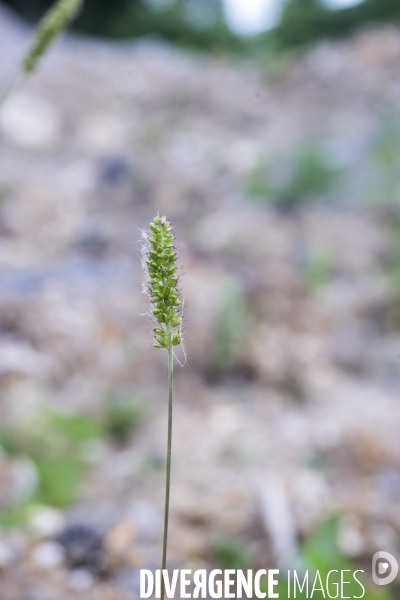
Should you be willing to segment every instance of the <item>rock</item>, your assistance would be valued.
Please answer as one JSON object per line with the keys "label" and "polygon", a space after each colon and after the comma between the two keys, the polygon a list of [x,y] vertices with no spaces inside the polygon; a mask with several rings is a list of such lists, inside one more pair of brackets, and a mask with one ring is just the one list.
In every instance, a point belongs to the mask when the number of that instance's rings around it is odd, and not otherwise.
{"label": "rock", "polygon": [[92,153],[105,153],[109,154],[113,152],[117,153],[124,149],[128,141],[128,134],[125,123],[116,115],[109,112],[94,112],[86,115],[80,124],[77,136],[79,146],[86,151]]}
{"label": "rock", "polygon": [[33,559],[39,568],[53,568],[59,566],[63,562],[64,558],[64,552],[63,547],[59,544],[55,542],[46,542],[36,546],[33,552]]}
{"label": "rock", "polygon": [[375,479],[377,485],[381,491],[384,496],[397,502],[400,498],[400,470],[389,466],[382,469],[376,474]]}
{"label": "rock", "polygon": [[241,427],[241,416],[239,411],[234,405],[218,405],[212,407],[209,421],[210,427],[216,434],[224,437],[227,436],[231,436],[237,433]]}
{"label": "rock", "polygon": [[0,541],[0,569],[5,569],[17,558],[17,554],[13,548],[8,543],[4,541]]}
{"label": "rock", "polygon": [[263,481],[261,491],[261,514],[265,529],[271,543],[277,563],[280,568],[284,568],[292,566],[297,554],[296,525],[292,509],[290,505],[289,499],[282,481],[278,475],[270,473],[262,477]]}
{"label": "rock", "polygon": [[207,541],[202,531],[188,526],[182,527],[175,527],[174,534],[170,536],[170,544],[171,555],[175,556],[177,560],[181,561],[183,560],[198,561],[203,560],[207,553]]}
{"label": "rock", "polygon": [[37,487],[38,482],[38,478],[35,466],[32,460],[27,457],[11,459],[5,455],[0,456],[0,507],[4,510],[28,498],[33,494]]}
{"label": "rock", "polygon": [[68,581],[69,586],[74,590],[79,592],[83,592],[88,590],[92,588],[95,581],[94,577],[92,573],[86,569],[82,568],[79,569],[75,569],[69,574]]}
{"label": "rock", "polygon": [[0,375],[16,374],[26,376],[31,376],[40,379],[45,379],[49,376],[54,365],[53,360],[48,356],[36,350],[29,344],[22,341],[4,340],[0,342]]}
{"label": "rock", "polygon": [[119,570],[121,567],[136,568],[143,566],[145,564],[147,554],[143,547],[134,544],[137,534],[137,530],[136,525],[131,521],[127,520],[116,524],[105,535],[103,546],[107,555],[109,568],[111,572]]}
{"label": "rock", "polygon": [[9,142],[25,150],[46,150],[54,147],[59,140],[61,128],[61,118],[57,109],[54,104],[44,98],[31,94],[24,92],[13,93],[7,100],[0,111],[0,130],[5,139]]}
{"label": "rock", "polygon": [[375,336],[369,330],[368,323],[355,322],[353,318],[351,323],[346,323],[344,327],[338,331],[332,341],[332,357],[335,363],[340,367],[357,374],[361,374],[366,373],[371,366],[372,359],[371,355],[373,351],[375,343]]}
{"label": "rock", "polygon": [[24,498],[28,498],[33,495],[37,488],[38,487],[39,479],[38,473],[34,461],[28,457],[13,459],[14,482],[13,491],[16,502]]}
{"label": "rock", "polygon": [[101,258],[105,256],[110,246],[110,239],[106,232],[96,229],[89,229],[81,233],[77,241],[78,249],[95,258]]}
{"label": "rock", "polygon": [[390,552],[395,555],[398,555],[397,544],[397,537],[396,533],[392,527],[386,524],[382,523],[376,523],[371,527],[369,532],[370,544],[374,551],[384,547],[386,551]]}
{"label": "rock", "polygon": [[304,535],[308,533],[323,517],[326,511],[330,509],[331,505],[329,501],[331,493],[326,480],[324,473],[302,467],[302,469],[297,469],[296,474],[291,476],[287,483],[291,500],[296,523],[297,530]]}
{"label": "rock", "polygon": [[103,550],[103,537],[96,531],[88,526],[80,525],[73,525],[68,527],[58,536],[57,540],[64,548],[66,561],[69,567],[75,569],[82,567],[94,573],[99,573],[105,570],[107,563],[107,558]]}
{"label": "rock", "polygon": [[131,509],[132,521],[134,522],[137,529],[137,537],[140,542],[144,541],[148,543],[158,541],[160,533],[163,524],[161,516],[157,508],[151,501],[141,500],[136,500],[132,505]]}
{"label": "rock", "polygon": [[136,536],[136,528],[134,524],[128,521],[123,521],[114,526],[112,529],[107,532],[104,541],[104,548],[109,555],[113,557],[119,556],[128,550]]}
{"label": "rock", "polygon": [[143,567],[148,562],[149,558],[149,553],[145,548],[134,547],[127,552],[123,557],[123,559],[120,564],[122,564],[130,569],[135,569]]}
{"label": "rock", "polygon": [[132,174],[131,166],[128,160],[123,156],[115,156],[102,160],[100,167],[100,179],[102,183],[112,186],[117,186],[126,182],[131,178]]}
{"label": "rock", "polygon": [[37,537],[44,538],[57,536],[61,532],[65,525],[65,516],[63,512],[55,508],[48,506],[36,506],[31,509],[28,524],[32,532]]}
{"label": "rock", "polygon": [[356,521],[350,518],[345,518],[341,520],[338,538],[338,545],[343,554],[352,558],[361,556],[365,550],[365,540]]}

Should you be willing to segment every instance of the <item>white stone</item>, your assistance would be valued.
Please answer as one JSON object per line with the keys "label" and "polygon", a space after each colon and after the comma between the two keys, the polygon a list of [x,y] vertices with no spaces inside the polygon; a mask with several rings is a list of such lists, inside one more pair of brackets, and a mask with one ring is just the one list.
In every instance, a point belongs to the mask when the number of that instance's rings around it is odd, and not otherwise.
{"label": "white stone", "polygon": [[38,473],[34,462],[28,457],[23,457],[13,461],[14,487],[14,494],[16,499],[26,498],[31,496],[35,491],[38,485]]}
{"label": "white stone", "polygon": [[33,508],[30,516],[29,523],[30,528],[37,537],[50,537],[58,534],[62,530],[65,525],[65,516],[61,511],[51,507],[42,505],[44,506],[37,506]]}
{"label": "white stone", "polygon": [[53,104],[44,98],[23,92],[12,94],[0,111],[0,130],[5,139],[15,145],[28,150],[44,150],[53,147],[59,138],[61,127],[61,121],[59,113]]}
{"label": "white stone", "polygon": [[86,151],[91,152],[105,152],[110,153],[119,151],[127,145],[128,141],[128,137],[125,123],[118,117],[107,112],[94,112],[94,113],[86,115],[84,121],[82,122],[78,131],[78,142],[80,147]]}
{"label": "white stone", "polygon": [[338,539],[338,543],[339,547],[343,553],[347,556],[353,557],[360,556],[364,552],[365,548],[365,541],[361,533],[358,528],[354,524],[348,523],[342,523],[342,524],[339,530]]}
{"label": "white stone", "polygon": [[63,549],[61,545],[55,542],[46,542],[41,544],[36,547],[33,553],[33,558],[36,563],[39,567],[46,568],[51,568],[55,567],[59,565],[63,562],[64,557],[64,553]]}
{"label": "white stone", "polygon": [[94,582],[94,577],[87,569],[82,568],[80,569],[76,569],[72,571],[69,577],[69,584],[71,588],[77,591],[84,591],[89,589],[93,586]]}
{"label": "white stone", "polygon": [[3,568],[7,566],[15,559],[16,555],[14,551],[5,543],[4,542],[0,542],[0,568]]}
{"label": "white stone", "polygon": [[0,355],[0,375],[17,374],[35,377],[43,379],[47,378],[50,374],[53,366],[53,360],[48,356],[38,351],[29,344],[23,341],[5,340],[0,345],[1,350]]}

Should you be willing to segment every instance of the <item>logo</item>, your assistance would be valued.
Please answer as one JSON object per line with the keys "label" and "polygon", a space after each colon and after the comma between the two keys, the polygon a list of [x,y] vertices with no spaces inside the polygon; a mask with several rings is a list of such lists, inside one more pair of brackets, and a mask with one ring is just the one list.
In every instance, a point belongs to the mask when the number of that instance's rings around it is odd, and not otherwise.
{"label": "logo", "polygon": [[375,584],[380,585],[386,585],[394,581],[398,573],[398,563],[393,555],[384,551],[379,551],[374,554],[372,561],[372,577]]}

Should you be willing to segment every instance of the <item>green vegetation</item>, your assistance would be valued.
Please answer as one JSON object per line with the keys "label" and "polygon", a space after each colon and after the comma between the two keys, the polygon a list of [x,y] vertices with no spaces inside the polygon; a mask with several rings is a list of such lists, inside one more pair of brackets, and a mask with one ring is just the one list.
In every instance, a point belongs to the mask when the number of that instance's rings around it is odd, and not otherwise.
{"label": "green vegetation", "polygon": [[266,163],[261,164],[251,173],[247,183],[247,192],[249,196],[261,202],[268,203],[282,210],[291,210],[308,203],[313,203],[316,199],[329,193],[338,181],[339,172],[337,168],[333,167],[321,148],[315,145],[308,145],[293,154],[289,162],[280,161],[279,173]]}
{"label": "green vegetation", "polygon": [[15,528],[25,524],[29,515],[32,504],[31,499],[24,499],[19,502],[14,504],[6,510],[0,513],[0,527],[7,529]]}
{"label": "green vegetation", "polygon": [[400,214],[396,211],[390,217],[390,222],[388,226],[389,246],[389,255],[384,262],[383,269],[387,277],[391,290],[391,301],[385,316],[385,320],[383,324],[383,328],[385,332],[396,331],[400,329]]}
{"label": "green vegetation", "polygon": [[[188,47],[217,51],[223,50],[240,51],[257,48],[265,50],[271,47],[281,50],[309,44],[323,38],[339,38],[347,36],[358,29],[376,23],[392,23],[400,20],[400,3],[396,0],[365,0],[352,7],[334,10],[327,7],[322,0],[282,0],[284,7],[279,25],[272,31],[268,31],[250,40],[239,39],[226,25],[222,0],[112,0],[86,0],[83,11],[74,24],[75,29],[86,34],[117,39],[125,39],[148,35],[156,35],[173,43]],[[52,4],[52,0],[2,0],[31,22],[36,22]]]}
{"label": "green vegetation", "polygon": [[373,206],[383,207],[381,206],[394,207],[397,205],[400,192],[400,173],[399,169],[400,159],[400,124],[398,118],[392,118],[385,121],[381,132],[371,149],[370,154],[370,170],[368,180],[368,195]]}
{"label": "green vegetation", "polygon": [[84,460],[76,456],[69,457],[64,454],[58,457],[53,455],[48,457],[41,455],[37,456],[35,463],[37,467],[40,482],[38,490],[33,499],[36,503],[47,504],[58,507],[67,506],[75,500],[80,490],[85,468]]}
{"label": "green vegetation", "polygon": [[218,365],[221,370],[233,368],[239,359],[239,353],[241,349],[241,341],[245,333],[248,315],[248,311],[243,293],[240,287],[236,282],[232,281],[224,290],[221,300],[221,306],[215,327],[215,331],[212,346],[212,364]]}
{"label": "green vegetation", "polygon": [[49,412],[43,415],[29,432],[16,430],[1,431],[0,436],[0,443],[6,452],[13,455],[27,455],[33,460],[36,467],[39,480],[38,487],[30,501],[61,507],[69,504],[77,497],[86,467],[86,462],[81,451],[83,441],[96,437],[100,434],[100,428],[94,419],[84,415],[67,415]]}
{"label": "green vegetation", "polygon": [[[305,566],[314,572],[318,570],[323,581],[326,581],[326,577],[331,569],[342,570],[349,570],[353,572],[356,568],[340,551],[337,543],[339,522],[338,517],[334,516],[322,523],[306,541],[301,550],[301,554],[302,560]],[[365,595],[363,596],[365,600],[388,600],[389,596],[386,590],[376,590],[368,586],[361,573],[358,573],[357,576],[366,588]],[[360,586],[352,579],[351,583],[346,585],[346,593],[352,597],[360,595]],[[314,594],[313,598],[323,598],[323,593],[319,591],[318,595]],[[303,594],[298,597],[305,597]]]}
{"label": "green vegetation", "polygon": [[[325,590],[327,575],[332,570],[347,570],[353,572],[358,568],[351,561],[340,552],[337,544],[339,520],[335,515],[322,523],[302,545],[298,563],[302,566],[296,568],[299,579],[302,583],[301,570],[309,570],[309,595],[304,588],[302,592],[296,589],[296,598],[306,598],[310,595],[316,572],[318,571]],[[362,573],[357,573],[357,577],[365,588],[364,600],[389,600],[390,596],[387,590],[371,588],[367,583]],[[346,580],[351,582],[346,584],[346,595],[353,597],[361,596],[362,590],[359,584],[349,576]],[[287,582],[282,581],[276,590],[281,598],[287,597]],[[312,596],[316,600],[321,600],[327,597],[325,592],[318,591],[319,581]],[[264,591],[268,590],[266,578],[260,587]],[[330,593],[335,594],[333,576],[331,582],[332,589]]]}
{"label": "green vegetation", "polygon": [[208,355],[207,364],[204,374],[208,383],[212,385],[219,384],[224,380],[237,380],[241,381],[251,379],[254,373],[246,360],[245,349],[248,329],[250,322],[250,312],[245,295],[241,286],[236,280],[232,279],[224,288],[220,300],[219,309],[214,321],[213,332]]}
{"label": "green vegetation", "polygon": [[[309,570],[309,595],[306,594],[306,588],[301,593],[297,587],[296,598],[309,598],[316,573],[318,571],[324,586],[326,586],[326,579],[329,572],[333,570],[342,571],[348,570],[352,572],[362,567],[358,567],[342,554],[338,546],[339,517],[332,516],[318,526],[315,530],[304,542],[301,547],[295,569],[298,574],[299,580],[302,581],[301,572]],[[214,558],[220,567],[226,569],[240,569],[245,570],[251,567],[245,546],[235,538],[223,537],[214,546]],[[364,600],[390,600],[391,596],[388,590],[372,588],[367,582],[362,573],[357,573],[357,577],[365,588]],[[360,596],[361,590],[360,585],[349,576],[350,583],[346,584],[346,595],[352,597]],[[279,593],[279,598],[287,598],[287,581],[281,577],[279,584],[274,591]],[[316,589],[312,597],[316,600],[321,600],[327,597],[323,592]],[[263,577],[260,583],[261,591],[268,592],[267,578]],[[334,578],[331,577],[331,593],[334,593]],[[293,580],[291,584],[293,593]]]}
{"label": "green vegetation", "polygon": [[[75,29],[86,34],[117,39],[126,39],[149,35],[156,35],[173,43],[193,48],[205,49],[214,51],[225,50],[235,51],[242,47],[242,42],[226,27],[221,0],[129,0],[85,0],[82,12],[73,25]],[[31,22],[36,22],[53,3],[51,0],[3,0]]]}
{"label": "green vegetation", "polygon": [[24,521],[29,505],[38,503],[59,507],[64,507],[75,501],[80,492],[89,463],[87,448],[87,441],[104,439],[121,444],[126,443],[132,433],[138,429],[144,418],[144,410],[140,403],[123,398],[111,398],[105,402],[103,413],[97,417],[81,414],[70,414],[48,411],[39,416],[28,432],[15,429],[4,429],[0,431],[0,445],[9,456],[28,456],[33,461],[38,477],[38,485],[32,497],[23,499],[21,503],[0,514],[0,524],[12,526]]}
{"label": "green vegetation", "polygon": [[324,287],[332,281],[334,274],[334,267],[332,257],[324,251],[315,251],[310,253],[310,254],[307,258],[304,275],[304,281],[307,291],[311,293],[315,293],[319,290]]}
{"label": "green vegetation", "polygon": [[236,539],[231,537],[226,536],[218,540],[215,544],[213,550],[213,555],[218,564],[224,569],[245,569],[249,568],[249,561],[246,549],[244,545]]}
{"label": "green vegetation", "polygon": [[101,428],[99,422],[95,419],[86,415],[76,414],[48,413],[48,418],[50,431],[54,430],[54,432],[59,434],[69,440],[74,441],[81,441],[101,436]]}
{"label": "green vegetation", "polygon": [[393,23],[393,21],[400,21],[400,3],[396,0],[365,0],[359,4],[351,7],[337,10],[330,9],[320,0],[287,0],[284,8],[279,26],[270,34],[263,34],[258,41],[263,42],[273,40],[276,45],[281,48],[287,48],[311,43],[322,38],[339,38],[347,36],[357,29],[376,23]]}
{"label": "green vegetation", "polygon": [[132,433],[138,430],[145,418],[145,413],[143,405],[141,403],[124,398],[113,396],[107,400],[105,408],[104,430],[108,438],[120,444],[127,443]]}
{"label": "green vegetation", "polygon": [[106,36],[119,39],[151,35],[156,35],[172,43],[185,47],[211,51],[215,52],[224,51],[239,52],[243,47],[242,41],[226,27],[220,3],[216,0],[202,0],[202,3],[191,0],[177,0],[173,2],[161,2],[159,7],[151,6],[150,2],[138,9],[134,3],[130,5],[128,9],[108,24]]}

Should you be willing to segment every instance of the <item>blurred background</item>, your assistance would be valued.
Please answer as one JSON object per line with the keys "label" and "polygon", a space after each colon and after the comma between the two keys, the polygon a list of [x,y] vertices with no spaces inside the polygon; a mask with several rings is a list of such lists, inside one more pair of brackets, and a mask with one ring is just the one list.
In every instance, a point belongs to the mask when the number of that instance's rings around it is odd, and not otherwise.
{"label": "blurred background", "polygon": [[[151,347],[151,326],[142,315],[147,302],[141,293],[140,234],[158,210],[171,218],[179,242],[185,304],[187,363],[176,371],[169,566],[191,568],[258,568],[365,569],[366,599],[400,599],[400,587],[377,589],[371,582],[371,556],[380,549],[400,558],[400,405],[400,29],[400,4],[394,0],[334,1],[146,0],[87,1],[71,32],[53,46],[37,73],[7,99],[0,111],[0,590],[2,600],[65,600],[85,597],[98,600],[139,598],[139,568],[160,568],[166,435],[166,356]],[[50,3],[44,0],[10,0],[0,6],[0,89],[5,89],[30,42],[33,25]]]}

